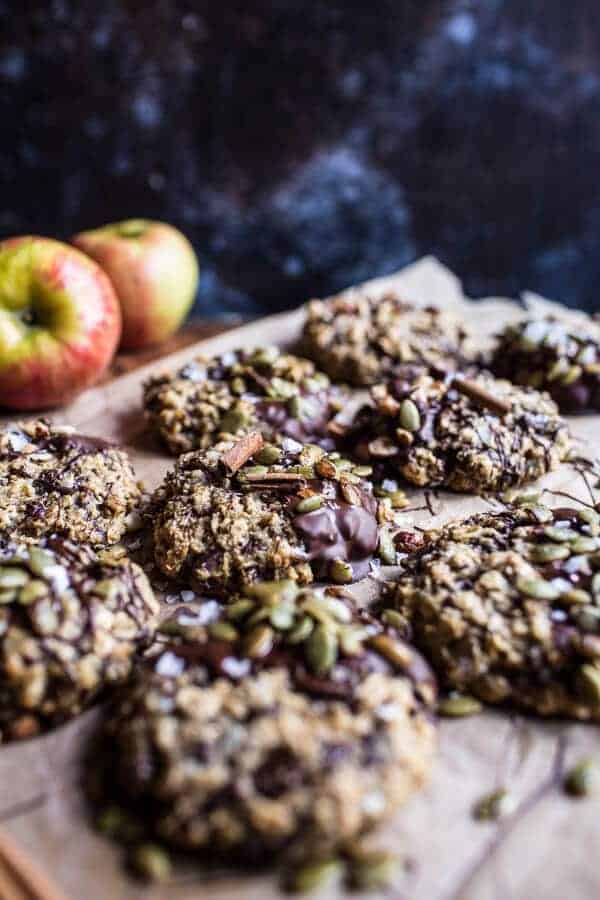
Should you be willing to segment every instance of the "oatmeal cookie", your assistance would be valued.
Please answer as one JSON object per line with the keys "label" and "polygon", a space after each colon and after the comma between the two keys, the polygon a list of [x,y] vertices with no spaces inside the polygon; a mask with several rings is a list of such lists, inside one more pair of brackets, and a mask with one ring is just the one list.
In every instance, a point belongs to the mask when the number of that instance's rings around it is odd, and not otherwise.
{"label": "oatmeal cookie", "polygon": [[327,424],[344,403],[345,392],[338,387],[332,387],[327,376],[317,370],[312,362],[283,352],[273,346],[250,351],[236,350],[212,359],[198,357],[174,374],[168,373],[152,377],[144,386],[144,407],[148,421],[163,443],[174,455],[211,446],[221,435],[234,435],[260,429],[269,440],[282,435],[301,441],[314,441],[332,449],[333,445],[327,431]]}
{"label": "oatmeal cookie", "polygon": [[147,512],[152,531],[154,560],[160,572],[200,592],[220,595],[257,580],[284,577],[307,583],[317,576],[344,584],[366,576],[379,545],[378,520],[385,512],[371,493],[371,485],[363,477],[369,470],[313,445],[303,445],[286,438],[281,446],[265,445],[257,432],[237,442],[224,442],[207,451],[198,451],[181,456],[152,499]]}
{"label": "oatmeal cookie", "polygon": [[106,724],[109,782],[124,808],[136,812],[157,839],[183,849],[236,862],[272,862],[272,854],[295,846],[329,848],[354,838],[389,816],[426,779],[435,747],[435,682],[429,667],[413,648],[357,611],[345,600],[287,582],[254,585],[243,597],[230,598],[223,617],[207,626],[184,607],[162,626],[168,635],[136,673],[133,683],[124,688]]}
{"label": "oatmeal cookie", "polygon": [[600,412],[600,326],[590,318],[585,328],[578,330],[574,326],[549,316],[524,321],[507,327],[500,335],[491,361],[491,368],[498,376],[509,379],[518,384],[528,385],[548,392],[564,413]]}
{"label": "oatmeal cookie", "polygon": [[398,584],[390,589],[388,600],[405,617],[407,632],[429,659],[444,685],[473,694],[488,703],[506,703],[542,714],[600,721],[600,525],[594,509],[555,508],[531,505],[496,514],[478,515],[433,534],[423,549],[405,562]]}
{"label": "oatmeal cookie", "polygon": [[78,434],[70,427],[54,425],[43,419],[7,425],[0,432],[0,537],[20,541],[32,541],[55,534],[80,542],[99,546],[111,544],[120,540],[126,532],[139,526],[138,506],[141,500],[141,492],[130,462],[124,451],[102,439]]}
{"label": "oatmeal cookie", "polygon": [[55,538],[41,544],[4,545],[0,551],[0,741],[30,737],[77,715],[107,686],[121,682],[129,675],[134,655],[140,645],[152,636],[156,623],[158,604],[142,570],[125,557],[118,557],[115,551],[101,551],[100,555],[89,548]]}
{"label": "oatmeal cookie", "polygon": [[307,305],[307,315],[301,343],[302,352],[315,361],[331,378],[358,386],[370,385],[392,375],[402,366],[418,364],[428,368],[452,370],[471,357],[466,331],[452,315],[434,306],[422,307],[414,306],[393,293],[389,293],[380,298],[375,298],[356,292],[355,294],[310,301]]}
{"label": "oatmeal cookie", "polygon": [[547,395],[528,388],[517,388],[484,372],[470,376],[450,375],[440,381],[424,373],[411,372],[406,376],[372,388],[373,407],[363,407],[345,436],[357,459],[376,465],[376,471],[399,475],[420,487],[442,486],[455,491],[481,493],[500,491],[534,480],[556,467],[566,456],[570,447],[569,428],[560,417],[555,404]]}

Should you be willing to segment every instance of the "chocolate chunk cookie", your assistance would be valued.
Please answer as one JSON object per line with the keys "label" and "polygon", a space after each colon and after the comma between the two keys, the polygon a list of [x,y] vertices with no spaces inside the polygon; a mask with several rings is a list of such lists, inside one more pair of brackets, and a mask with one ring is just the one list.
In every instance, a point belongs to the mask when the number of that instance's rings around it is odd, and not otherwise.
{"label": "chocolate chunk cookie", "polygon": [[302,338],[302,351],[333,379],[359,386],[371,385],[388,377],[407,364],[452,370],[471,356],[465,330],[453,316],[436,307],[419,307],[412,305],[392,292],[378,299],[356,292],[355,294],[311,301],[307,306],[307,315]]}
{"label": "chocolate chunk cookie", "polygon": [[359,835],[387,817],[421,785],[429,770],[435,745],[434,705],[436,688],[431,671],[419,655],[396,635],[358,614],[347,601],[288,583],[257,584],[239,599],[230,598],[225,617],[206,626],[185,608],[163,626],[168,635],[122,692],[105,728],[110,784],[124,807],[136,813],[157,838],[174,846],[235,862],[273,862],[272,854],[294,846],[328,848]]}
{"label": "chocolate chunk cookie", "polygon": [[125,557],[117,558],[108,551],[99,556],[89,548],[59,539],[52,539],[44,544],[4,545],[0,551],[0,741],[26,738],[75,716],[105,687],[123,681],[129,675],[134,655],[139,646],[153,635],[158,604],[142,570]]}
{"label": "chocolate chunk cookie", "polygon": [[212,359],[199,357],[174,374],[165,374],[152,377],[144,387],[144,405],[148,421],[168,449],[174,454],[210,447],[220,435],[234,435],[260,429],[269,440],[281,434],[302,441],[314,441],[332,449],[333,445],[327,431],[327,424],[344,403],[345,394],[340,388],[331,386],[328,378],[307,360],[287,354],[273,346],[249,351],[233,351]]}
{"label": "chocolate chunk cookie", "polygon": [[43,419],[9,425],[0,430],[0,537],[16,540],[34,541],[41,537],[57,534],[79,542],[100,546],[115,543],[129,530],[139,526],[138,506],[141,499],[140,488],[127,455],[115,446],[99,438],[80,435],[70,427],[53,425]]}
{"label": "chocolate chunk cookie", "polygon": [[580,719],[600,720],[600,529],[598,517],[594,510],[529,506],[500,513],[475,516],[432,535],[430,544],[405,562],[401,578],[388,599],[406,618],[407,631],[430,660],[444,684],[472,694],[489,703],[507,703],[546,715],[562,715]]}
{"label": "chocolate chunk cookie", "polygon": [[485,373],[477,373],[468,378],[454,374],[439,381],[429,375],[413,372],[372,389],[374,408],[363,408],[345,436],[358,459],[377,465],[375,471],[399,475],[419,486],[442,486],[452,490],[479,494],[498,491],[534,480],[556,467],[566,456],[570,446],[568,427],[559,416],[555,403],[546,395],[529,388],[519,388]]}
{"label": "chocolate chunk cookie", "polygon": [[496,374],[517,383],[531,386],[548,391],[563,413],[600,412],[600,327],[590,318],[585,328],[580,329],[552,317],[525,320],[515,325],[508,326],[500,335],[491,362],[491,367]]}
{"label": "chocolate chunk cookie", "polygon": [[370,483],[363,479],[370,469],[356,466],[335,453],[328,455],[316,445],[303,445],[285,438],[281,446],[265,445],[257,432],[236,443],[228,441],[207,450],[183,455],[153,496],[148,512],[152,530],[154,559],[160,571],[202,593],[223,594],[257,580],[286,577],[306,584],[316,576],[344,584],[366,576],[378,547],[378,501],[372,496]]}

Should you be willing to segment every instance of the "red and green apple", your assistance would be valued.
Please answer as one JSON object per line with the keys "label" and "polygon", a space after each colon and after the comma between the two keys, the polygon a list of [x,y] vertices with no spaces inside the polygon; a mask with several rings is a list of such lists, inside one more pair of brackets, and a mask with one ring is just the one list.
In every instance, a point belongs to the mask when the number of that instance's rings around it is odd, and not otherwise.
{"label": "red and green apple", "polygon": [[71,240],[79,249],[86,253],[102,267],[111,280],[121,305],[123,324],[121,343],[123,349],[137,350],[162,342],[175,333],[191,308],[198,287],[199,267],[192,245],[180,231],[169,224],[145,219],[131,219],[79,233]]}
{"label": "red and green apple", "polygon": [[121,315],[118,300],[108,277],[94,261],[73,247],[52,239],[33,236],[23,236],[0,241],[0,407],[22,410],[50,408],[66,403],[82,390],[97,381],[109,364],[119,343],[121,331]]}

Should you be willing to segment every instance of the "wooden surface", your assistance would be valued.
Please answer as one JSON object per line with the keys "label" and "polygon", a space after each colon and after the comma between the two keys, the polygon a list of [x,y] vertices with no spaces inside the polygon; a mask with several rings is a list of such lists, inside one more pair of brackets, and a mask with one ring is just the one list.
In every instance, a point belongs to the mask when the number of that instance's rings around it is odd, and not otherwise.
{"label": "wooden surface", "polygon": [[[543,722],[532,718],[489,712],[475,718],[441,722],[439,755],[427,788],[408,803],[382,833],[382,841],[404,854],[410,864],[394,895],[409,900],[574,900],[597,897],[600,887],[596,850],[599,846],[600,800],[570,800],[559,789],[565,768],[587,754],[599,753],[597,727],[563,722]],[[80,788],[82,751],[101,711],[97,709],[43,738],[0,748],[0,824],[56,881],[71,900],[167,900],[276,900],[279,896],[276,880],[268,875],[250,878],[230,872],[208,881],[199,870],[178,871],[169,885],[146,888],[130,880],[122,871],[120,851],[89,828]],[[149,372],[167,362],[152,363],[93,390],[55,417],[90,433],[122,440],[130,450],[139,474],[153,487],[173,462],[157,451],[145,432],[139,406],[140,385]],[[372,292],[395,286],[415,302],[436,302],[456,307],[481,334],[483,341],[504,322],[521,314],[515,306],[500,300],[483,301],[473,306],[463,299],[458,281],[433,260],[425,260],[395,276],[373,283]],[[202,351],[219,352],[236,346],[293,341],[303,316],[297,311],[251,324],[208,340]],[[475,801],[498,786],[509,786],[518,803],[516,813],[502,823],[475,823],[470,812]],[[434,497],[435,518],[426,510],[406,514],[406,523],[430,524],[488,507],[486,500],[443,494]],[[580,476],[566,465],[545,480],[547,487],[586,496],[586,489]],[[572,420],[583,451],[600,438],[600,417]],[[199,349],[192,346],[179,350],[167,364],[180,365]],[[422,497],[414,491],[415,506],[422,506]],[[343,896],[332,889],[327,900]],[[355,590],[364,591],[374,586],[363,584]]]}

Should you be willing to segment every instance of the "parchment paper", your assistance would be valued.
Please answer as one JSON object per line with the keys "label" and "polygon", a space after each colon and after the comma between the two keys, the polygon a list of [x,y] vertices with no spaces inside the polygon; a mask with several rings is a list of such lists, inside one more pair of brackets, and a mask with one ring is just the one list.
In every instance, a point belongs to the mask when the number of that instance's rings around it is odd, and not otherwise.
{"label": "parchment paper", "polygon": [[[597,728],[489,712],[470,719],[441,722],[439,755],[428,787],[408,803],[382,833],[382,841],[404,854],[411,863],[395,896],[419,900],[507,900],[511,898],[558,900],[596,897],[599,890],[600,800],[569,800],[559,789],[565,768],[585,754],[600,753]],[[184,900],[274,900],[280,896],[274,877],[248,877],[230,873],[208,879],[200,870],[179,871],[168,886],[145,888],[124,875],[119,849],[90,829],[80,787],[82,749],[102,710],[94,710],[46,737],[0,748],[0,822],[64,890],[70,900],[132,900],[136,898]],[[214,353],[241,345],[291,342],[297,336],[302,319],[301,311],[267,318],[219,336],[87,393],[55,418],[89,433],[119,440],[128,447],[140,476],[153,488],[172,463],[146,436],[140,409],[140,385],[151,371],[180,365],[199,351]],[[439,304],[456,309],[485,340],[509,320],[522,316],[522,306],[496,297],[472,303],[464,298],[458,278],[430,257],[402,271],[357,289],[378,294],[395,287],[413,302]],[[502,784],[509,786],[519,802],[517,812],[503,823],[476,823],[469,814],[474,801]],[[432,524],[487,508],[485,500],[442,493],[433,499],[436,515],[423,511],[406,515],[407,523]],[[590,498],[579,474],[567,465],[544,480],[546,486]],[[592,454],[600,433],[600,416],[572,419],[572,426],[584,452]],[[562,312],[562,308],[529,294],[523,300],[532,307]],[[422,497],[414,491],[414,505],[422,506]],[[343,896],[334,891],[327,898]]]}

